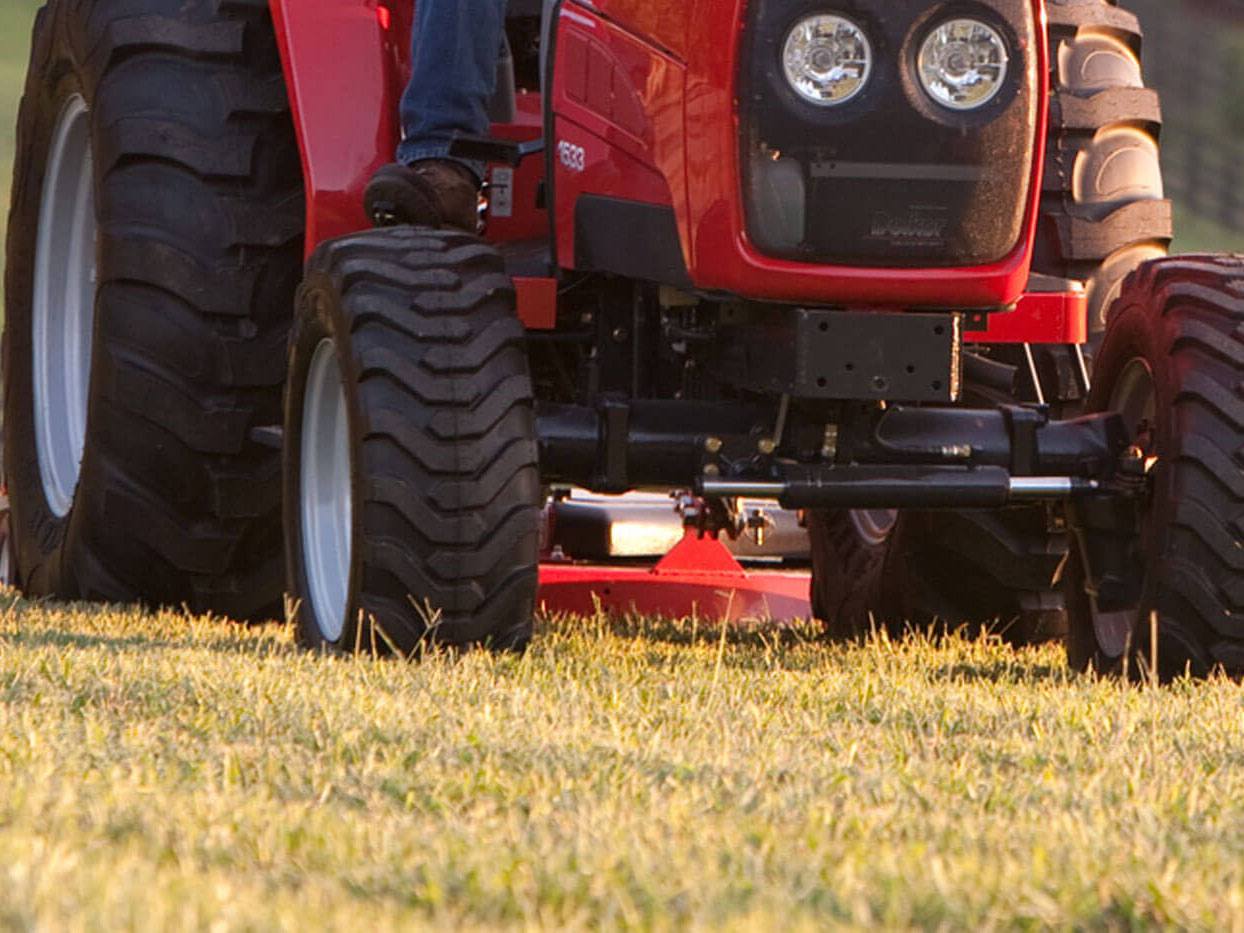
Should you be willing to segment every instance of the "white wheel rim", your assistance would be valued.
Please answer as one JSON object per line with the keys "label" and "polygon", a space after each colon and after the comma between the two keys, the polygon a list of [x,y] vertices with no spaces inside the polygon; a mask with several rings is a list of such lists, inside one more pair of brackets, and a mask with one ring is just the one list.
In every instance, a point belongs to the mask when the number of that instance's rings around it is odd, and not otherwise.
{"label": "white wheel rim", "polygon": [[850,510],[849,515],[850,519],[855,528],[858,535],[870,546],[879,546],[887,542],[897,523],[899,514],[897,510],[873,509],[875,510]]}
{"label": "white wheel rim", "polygon": [[300,462],[301,531],[304,571],[310,607],[323,638],[330,643],[339,641],[344,631],[349,597],[352,539],[351,447],[346,398],[334,341],[325,338],[316,348],[308,372],[303,410]]}
{"label": "white wheel rim", "polygon": [[75,94],[64,106],[55,129],[46,169],[37,236],[32,309],[33,395],[37,455],[48,508],[60,519],[69,515],[76,491],[86,435],[96,283],[96,230],[89,114],[84,98]]}
{"label": "white wheel rim", "polygon": [[15,585],[11,535],[11,519],[6,505],[6,509],[0,517],[0,585],[9,586]]}

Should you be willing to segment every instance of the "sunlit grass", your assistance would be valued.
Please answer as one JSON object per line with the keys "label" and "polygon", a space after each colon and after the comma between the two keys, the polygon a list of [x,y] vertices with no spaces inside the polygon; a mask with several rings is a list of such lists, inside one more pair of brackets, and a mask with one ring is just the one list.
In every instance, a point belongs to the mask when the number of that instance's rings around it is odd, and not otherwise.
{"label": "sunlit grass", "polygon": [[[871,925],[959,928],[1030,926],[1244,928],[1244,691],[1224,681],[1151,690],[1073,677],[1056,648],[1015,653],[985,639],[828,646],[803,629],[728,634],[704,623],[549,619],[525,658],[435,658],[420,664],[318,658],[296,651],[287,632],[135,610],[24,604],[0,593],[0,929],[207,927],[372,929],[459,926],[782,928]],[[0,208],[8,204],[13,125],[35,0],[0,0]],[[1185,247],[1220,246],[1221,231],[1194,226]]]}
{"label": "sunlit grass", "polygon": [[1055,648],[1016,653],[988,640],[826,645],[805,629],[728,635],[707,624],[547,620],[525,658],[435,658],[422,664],[318,658],[296,651],[283,628],[254,630],[171,614],[20,604],[9,596],[0,631],[0,925],[35,927],[210,924],[252,927],[466,925],[815,926],[1171,925],[1244,930],[1244,691],[1224,682],[1150,690],[1071,676]]}

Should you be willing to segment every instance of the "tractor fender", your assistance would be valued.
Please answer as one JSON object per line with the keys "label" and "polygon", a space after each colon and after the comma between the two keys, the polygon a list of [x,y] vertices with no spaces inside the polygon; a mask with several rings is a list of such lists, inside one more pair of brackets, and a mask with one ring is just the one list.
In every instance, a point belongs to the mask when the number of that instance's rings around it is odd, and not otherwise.
{"label": "tractor fender", "polygon": [[269,0],[301,157],[306,189],[306,246],[308,255],[325,240],[370,227],[363,209],[363,189],[376,168],[392,159],[400,134],[398,107],[404,78],[401,72],[413,8],[410,3],[388,5],[375,0]]}

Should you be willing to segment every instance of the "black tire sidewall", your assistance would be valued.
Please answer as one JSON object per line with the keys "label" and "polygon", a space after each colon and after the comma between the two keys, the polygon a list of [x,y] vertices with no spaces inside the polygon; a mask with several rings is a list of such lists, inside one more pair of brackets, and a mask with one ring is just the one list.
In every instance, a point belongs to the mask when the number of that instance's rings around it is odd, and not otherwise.
{"label": "black tire sidewall", "polygon": [[363,494],[360,475],[356,459],[363,443],[361,406],[358,394],[359,377],[348,322],[339,302],[339,288],[325,274],[313,271],[299,291],[294,328],[291,332],[285,414],[283,489],[286,560],[289,593],[296,601],[292,608],[301,644],[314,650],[337,652],[353,650],[361,619],[347,616],[340,639],[328,640],[309,600],[310,589],[305,570],[301,488],[303,423],[308,373],[316,350],[323,340],[332,339],[341,371],[349,424],[350,440],[352,512],[351,519],[351,560],[347,607],[358,606],[362,559],[360,551]]}
{"label": "black tire sidewall", "polygon": [[[88,404],[87,439],[75,498],[67,517],[57,517],[47,502],[37,450],[33,372],[33,303],[40,220],[49,151],[63,108],[74,95],[83,97],[92,116],[91,135],[93,151],[98,151],[98,138],[94,122],[94,82],[67,38],[57,4],[51,4],[36,28],[36,58],[33,63],[19,122],[19,141],[7,245],[4,356],[5,390],[5,474],[10,493],[13,558],[19,586],[34,592],[79,596],[72,570],[74,549],[87,523],[83,517],[90,509],[91,435],[96,419],[90,415],[98,395],[95,366]],[[93,359],[100,350],[98,323],[92,341]],[[50,29],[48,38],[38,34]]]}
{"label": "black tire sidewall", "polygon": [[807,515],[811,561],[811,602],[814,616],[823,623],[825,632],[831,638],[858,639],[868,635],[875,624],[896,635],[902,626],[893,624],[902,614],[899,604],[905,594],[905,575],[895,571],[896,555],[901,545],[902,517],[882,542],[869,541],[860,532],[848,509],[811,510]]}

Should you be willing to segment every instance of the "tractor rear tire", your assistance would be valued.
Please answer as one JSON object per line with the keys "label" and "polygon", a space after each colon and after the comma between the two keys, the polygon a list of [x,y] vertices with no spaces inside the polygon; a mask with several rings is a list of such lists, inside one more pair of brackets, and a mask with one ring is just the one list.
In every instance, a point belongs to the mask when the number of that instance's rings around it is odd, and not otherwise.
{"label": "tractor rear tire", "polygon": [[1052,98],[1034,272],[1085,282],[1088,299],[1090,342],[1094,345],[1104,329],[1110,309],[1126,276],[1143,262],[1166,255],[1172,236],[1172,208],[1164,196],[1159,147],[1162,118],[1158,93],[1145,87],[1141,66],[1142,32],[1138,19],[1111,0],[1048,0]]}
{"label": "tractor rear tire", "polygon": [[541,497],[533,398],[523,327],[516,317],[514,288],[495,249],[467,234],[406,227],[370,231],[331,242],[316,250],[300,293],[290,356],[290,383],[286,407],[285,526],[289,583],[303,645],[336,653],[375,651],[410,656],[428,645],[520,650],[530,641],[537,588]]}
{"label": "tractor rear tire", "polygon": [[1066,578],[1071,627],[1068,643],[1068,661],[1074,668],[1141,677],[1151,658],[1151,612],[1157,612],[1157,675],[1166,681],[1188,672],[1202,677],[1219,668],[1236,677],[1244,676],[1244,474],[1240,466],[1244,453],[1244,336],[1241,297],[1244,293],[1244,257],[1182,256],[1144,265],[1126,281],[1105,334],[1089,406],[1092,411],[1119,410],[1128,418],[1146,455],[1157,457],[1137,535],[1127,535],[1126,565],[1144,567],[1143,595],[1136,611],[1098,614],[1095,601],[1086,591],[1078,544]]}
{"label": "tractor rear tire", "polygon": [[7,252],[4,357],[4,446],[16,580],[29,596],[149,602],[257,620],[280,613],[282,591],[279,456],[249,439],[254,427],[279,423],[286,340],[301,263],[303,201],[299,158],[267,3],[262,0],[120,0],[106,4],[50,0],[35,20],[31,63],[21,110]]}

